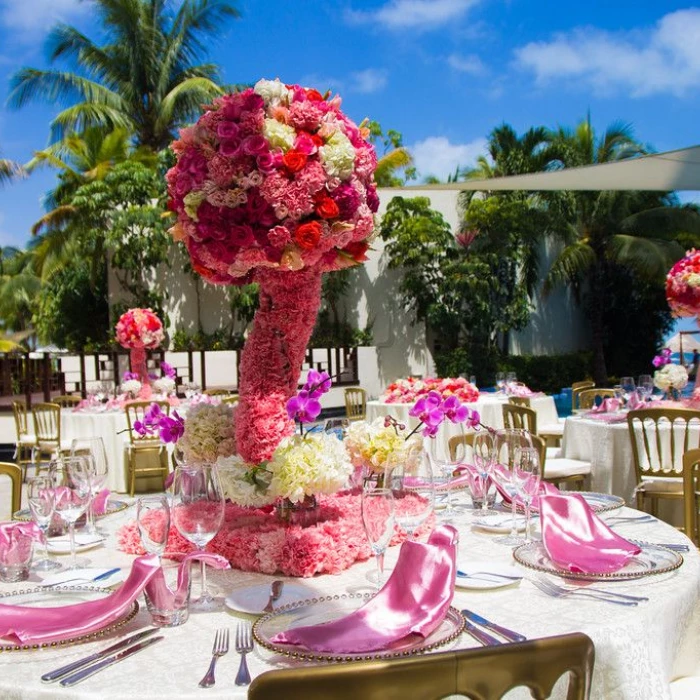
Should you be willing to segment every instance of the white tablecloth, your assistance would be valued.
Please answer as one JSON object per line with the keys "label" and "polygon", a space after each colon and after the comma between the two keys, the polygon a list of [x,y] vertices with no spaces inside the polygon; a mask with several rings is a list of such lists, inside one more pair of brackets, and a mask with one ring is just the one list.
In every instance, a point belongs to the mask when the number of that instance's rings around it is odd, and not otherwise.
{"label": "white tablecloth", "polygon": [[[604,584],[620,592],[645,594],[651,601],[629,608],[581,598],[564,600],[551,598],[537,590],[527,578],[518,585],[490,591],[457,590],[453,604],[457,609],[467,607],[530,638],[581,631],[591,636],[597,649],[592,697],[598,700],[670,700],[668,682],[674,677],[694,670],[700,654],[700,555],[692,548],[679,571],[632,582]],[[246,698],[246,690],[233,685],[239,658],[233,650],[218,661],[216,686],[203,691],[197,684],[207,669],[215,629],[226,625],[234,634],[237,620],[251,617],[229,611],[211,614],[192,615],[184,626],[162,630],[166,640],[70,689],[40,683],[40,674],[109,645],[108,640],[57,650],[0,654],[0,697],[33,700],[37,698],[131,700],[135,695],[142,699],[169,698]],[[358,564],[339,575],[294,581],[308,588],[310,597],[372,590],[365,577],[374,567],[374,561]],[[466,524],[460,528],[460,561],[489,559],[512,563],[511,549],[493,542],[494,535],[473,533]],[[209,578],[213,591],[223,595],[234,589],[256,584],[269,587],[272,576],[234,571],[212,571]],[[626,524],[617,529],[624,535],[642,540],[661,542],[687,542],[683,535],[658,521],[652,525]],[[105,547],[82,554],[98,566],[129,566],[132,557],[116,551],[113,536]],[[248,658],[252,676],[267,670],[300,664],[270,653],[258,647]],[[135,515],[132,508],[101,520],[113,533],[118,525]],[[148,624],[149,618],[143,605],[136,619],[121,631],[124,635]],[[477,646],[471,638],[463,634],[451,648],[465,648]],[[0,584],[0,592],[31,588],[31,581],[20,584]],[[392,548],[386,557],[388,566],[397,558],[398,548]]]}

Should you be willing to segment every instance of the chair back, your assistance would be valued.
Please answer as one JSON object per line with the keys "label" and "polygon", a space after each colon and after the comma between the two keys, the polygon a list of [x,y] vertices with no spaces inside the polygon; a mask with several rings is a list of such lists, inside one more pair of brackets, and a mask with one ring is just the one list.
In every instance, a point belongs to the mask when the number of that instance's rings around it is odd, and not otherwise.
{"label": "chair back", "polygon": [[698,512],[700,508],[700,449],[694,449],[686,452],[683,456],[684,500],[684,529],[686,536],[690,538],[694,543],[696,547],[700,547],[700,531],[698,528]]}
{"label": "chair back", "polygon": [[347,419],[350,421],[364,420],[366,416],[366,390],[359,388],[346,388],[344,392],[345,397],[346,413]]}
{"label": "chair back", "polygon": [[473,450],[474,440],[476,433],[474,432],[470,432],[450,437],[448,441],[448,447],[450,455],[450,459],[454,462],[457,458],[457,449],[460,444],[465,444],[466,448],[465,452],[466,452],[464,459],[468,463],[473,459]]}
{"label": "chair back", "polygon": [[537,434],[537,414],[533,409],[509,403],[502,406],[504,426],[508,429],[519,429],[526,430],[532,434]]}
{"label": "chair back", "polygon": [[576,411],[579,407],[578,398],[581,391],[595,387],[595,383],[591,380],[585,380],[572,383],[572,411]]}
{"label": "chair back", "polygon": [[683,457],[686,452],[700,447],[700,410],[673,408],[653,408],[629,411],[627,418],[637,479],[637,483],[641,485],[643,478],[656,477],[680,477],[683,472]]}
{"label": "chair back", "polygon": [[146,412],[153,403],[158,404],[163,412],[169,416],[170,404],[163,399],[158,401],[139,401],[127,402],[125,406],[126,415],[131,444],[135,446],[144,447],[158,447],[162,444],[158,432],[153,435],[147,434],[142,436],[133,428],[136,421],[143,422],[144,418]]}
{"label": "chair back", "polygon": [[27,410],[26,406],[23,402],[13,401],[12,405],[15,423],[18,441],[24,436],[29,434],[27,419]]}
{"label": "chair back", "polygon": [[239,395],[226,395],[221,398],[221,403],[230,405],[234,406],[239,403]]}
{"label": "chair back", "polygon": [[38,446],[53,445],[60,448],[60,429],[61,425],[60,416],[61,407],[57,404],[53,403],[40,403],[32,405],[32,411],[36,438]]}
{"label": "chair back", "polygon": [[14,463],[0,462],[0,475],[6,475],[10,478],[11,486],[11,493],[12,515],[21,509],[22,469]]}
{"label": "chair back", "polygon": [[307,700],[355,700],[359,698],[366,700],[434,700],[452,695],[465,695],[474,700],[497,700],[517,686],[526,686],[535,698],[549,698],[558,679],[564,674],[569,673],[568,700],[585,700],[589,698],[595,653],[592,640],[581,632],[517,643],[378,661],[371,661],[269,671],[256,677],[249,688],[248,700],[276,700],[281,697],[303,697]]}
{"label": "chair back", "polygon": [[223,388],[212,388],[210,389],[206,389],[201,392],[204,394],[210,396],[228,396],[232,393],[230,390]]}
{"label": "chair back", "polygon": [[56,403],[62,408],[71,408],[76,406],[80,403],[81,399],[79,396],[71,395],[60,395],[52,398],[52,403]]}
{"label": "chair back", "polygon": [[509,403],[513,405],[529,408],[531,407],[531,402],[529,397],[520,397],[511,396],[509,399]]}
{"label": "chair back", "polygon": [[591,388],[582,390],[579,392],[578,397],[579,408],[585,410],[593,408],[598,398],[602,399],[615,397],[615,390],[611,388]]}

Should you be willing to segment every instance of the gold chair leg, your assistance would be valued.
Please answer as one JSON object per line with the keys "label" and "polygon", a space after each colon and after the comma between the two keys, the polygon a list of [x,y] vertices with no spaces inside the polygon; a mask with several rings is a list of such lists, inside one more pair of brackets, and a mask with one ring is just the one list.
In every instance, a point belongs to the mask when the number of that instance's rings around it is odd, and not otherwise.
{"label": "gold chair leg", "polygon": [[135,466],[133,462],[133,450],[131,455],[130,453],[129,463],[130,479],[130,496],[133,497],[135,492]]}

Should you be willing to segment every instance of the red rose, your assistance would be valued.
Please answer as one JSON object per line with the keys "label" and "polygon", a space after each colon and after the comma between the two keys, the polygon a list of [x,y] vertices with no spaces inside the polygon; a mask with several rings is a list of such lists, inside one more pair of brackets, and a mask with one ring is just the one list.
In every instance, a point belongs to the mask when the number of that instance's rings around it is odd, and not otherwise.
{"label": "red rose", "polygon": [[322,225],[317,221],[311,221],[298,226],[294,234],[294,239],[298,246],[305,250],[311,250],[316,247],[320,239],[322,231]]}
{"label": "red rose", "polygon": [[324,99],[320,92],[312,88],[306,90],[306,94],[307,98],[311,101],[323,101]]}
{"label": "red rose", "polygon": [[365,240],[352,242],[343,248],[343,251],[351,256],[355,261],[360,262],[367,260],[367,258],[365,254],[369,247],[368,243]]}
{"label": "red rose", "polygon": [[291,149],[283,157],[283,162],[285,166],[290,172],[295,173],[303,169],[307,161],[307,156],[301,152]]}
{"label": "red rose", "polygon": [[328,196],[324,195],[317,198],[315,204],[315,211],[321,218],[328,219],[336,218],[339,214],[339,208],[335,201]]}
{"label": "red rose", "polygon": [[318,148],[322,147],[325,143],[323,138],[317,134],[311,134],[311,138],[314,143]]}

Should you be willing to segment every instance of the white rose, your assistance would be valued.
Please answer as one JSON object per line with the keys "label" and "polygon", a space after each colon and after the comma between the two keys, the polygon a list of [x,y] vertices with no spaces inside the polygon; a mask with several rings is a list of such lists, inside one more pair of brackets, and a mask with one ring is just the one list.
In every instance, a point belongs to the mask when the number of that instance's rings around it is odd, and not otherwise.
{"label": "white rose", "polygon": [[263,134],[272,148],[279,147],[286,151],[293,147],[296,136],[296,132],[294,128],[270,118],[265,118],[263,126]]}
{"label": "white rose", "polygon": [[264,99],[266,106],[273,102],[283,102],[287,103],[289,101],[290,91],[282,82],[277,79],[273,80],[267,80],[261,79],[254,85],[254,92],[259,95]]}
{"label": "white rose", "polygon": [[332,177],[337,177],[343,180],[349,178],[353,171],[356,152],[349,139],[341,131],[336,131],[330,138],[325,145],[319,149],[320,158],[327,173]]}

